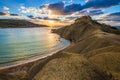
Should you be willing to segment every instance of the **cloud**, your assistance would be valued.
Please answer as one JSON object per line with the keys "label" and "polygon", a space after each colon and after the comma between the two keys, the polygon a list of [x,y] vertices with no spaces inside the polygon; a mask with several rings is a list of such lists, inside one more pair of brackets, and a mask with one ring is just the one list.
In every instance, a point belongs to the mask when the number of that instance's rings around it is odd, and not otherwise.
{"label": "cloud", "polygon": [[48,8],[51,9],[55,10],[60,9],[62,10],[64,7],[64,2],[57,2],[59,3],[49,4]]}
{"label": "cloud", "polygon": [[88,11],[88,15],[92,16],[97,15],[104,14],[104,12],[102,10],[98,9],[96,10],[92,10]]}
{"label": "cloud", "polygon": [[42,17],[47,16],[48,16],[49,10],[43,9],[32,7],[30,7],[20,6],[19,10],[22,14],[31,15],[35,17],[38,16],[44,16]]}
{"label": "cloud", "polygon": [[102,15],[99,17],[98,18],[99,22],[100,20],[105,21],[120,21],[120,12],[115,12],[117,13],[111,13]]}
{"label": "cloud", "polygon": [[9,8],[5,6],[4,5],[3,10],[8,11],[9,9]]}
{"label": "cloud", "polygon": [[38,10],[37,9],[33,7],[28,7],[28,8],[24,6],[20,6],[19,11],[21,11],[21,13],[28,13],[34,11]]}
{"label": "cloud", "polygon": [[0,15],[7,15],[5,13],[1,12],[0,11]]}
{"label": "cloud", "polygon": [[51,10],[52,14],[57,15],[68,15],[73,13],[74,12],[81,10],[82,8],[81,4],[70,4],[66,6],[64,2],[57,2],[59,3],[50,4],[46,4],[41,6],[40,9],[46,9]]}
{"label": "cloud", "polygon": [[51,4],[47,4],[40,6],[40,10],[41,9],[51,10],[52,14],[56,14],[59,15],[64,14],[63,8],[64,10],[64,4],[65,6],[64,2],[59,2],[57,3]]}
{"label": "cloud", "polygon": [[120,0],[113,0],[115,1],[107,0],[86,0],[85,4],[83,5],[79,4],[81,3],[74,4],[72,0],[71,0],[68,2],[67,3],[62,1],[63,2],[60,2],[48,4],[41,5],[40,8],[30,7],[21,6],[19,10],[21,11],[21,13],[29,15],[38,16],[42,16],[42,18],[46,17],[50,17],[48,18],[52,17],[52,18],[56,16],[65,16],[74,14],[75,16],[80,15],[91,15],[89,16],[99,15],[105,13],[99,8],[105,8],[110,7],[114,5],[118,5],[120,1]]}
{"label": "cloud", "polygon": [[74,13],[74,15],[79,15],[84,16],[85,15],[94,16],[104,14],[104,12],[102,10],[98,9],[94,10],[82,10]]}
{"label": "cloud", "polygon": [[100,8],[106,8],[117,5],[120,3],[120,0],[113,0],[115,1],[111,0],[86,0],[86,3],[84,4],[84,8],[95,8],[93,9]]}
{"label": "cloud", "polygon": [[22,11],[20,12],[24,14],[29,12],[29,10],[24,6],[20,6],[19,11]]}
{"label": "cloud", "polygon": [[83,9],[81,5],[82,4],[71,4],[67,6],[65,6],[64,11],[66,13],[70,14],[74,12],[79,11]]}
{"label": "cloud", "polygon": [[21,16],[18,14],[10,14],[10,16]]}
{"label": "cloud", "polygon": [[95,10],[89,13],[93,13],[97,15],[97,14],[101,14],[104,12],[99,10],[98,9],[101,8],[107,8],[112,6],[117,5],[120,3],[120,0],[113,0],[115,1],[107,0],[86,0],[86,3],[83,5],[82,6],[79,2],[79,4],[75,4],[71,3],[72,4],[67,5],[63,2],[60,2],[52,4],[46,4],[41,6],[40,8],[45,8],[49,10],[51,10],[52,13],[58,15],[68,15],[78,11],[84,10],[88,8],[90,8],[97,9],[96,12]]}
{"label": "cloud", "polygon": [[[57,15],[69,15],[79,11],[82,11],[88,9],[88,11],[91,10],[93,10],[86,14],[90,15],[88,14],[92,15],[96,15],[103,14],[103,11],[99,9],[103,8],[107,8],[112,6],[117,5],[120,3],[120,0],[113,0],[115,1],[107,0],[86,0],[86,3],[83,5],[79,4],[81,3],[75,4],[73,3],[66,5],[65,2],[60,2],[52,4],[46,4],[41,6],[40,9],[44,9],[43,8],[51,11],[52,14]],[[95,10],[96,9],[98,10]]]}
{"label": "cloud", "polygon": [[[78,18],[78,16],[69,16],[64,19],[69,21],[70,20],[76,20],[74,19]],[[79,17],[80,17],[80,16],[79,15]]]}
{"label": "cloud", "polygon": [[9,8],[5,6],[3,6],[3,9],[5,13],[9,13]]}
{"label": "cloud", "polygon": [[32,19],[34,19],[34,17],[35,16],[31,15],[26,16]]}
{"label": "cloud", "polygon": [[98,22],[107,24],[113,26],[120,26],[120,22],[118,21],[98,21]]}
{"label": "cloud", "polygon": [[120,12],[115,12],[117,13],[112,13],[108,15],[110,16],[119,16],[120,18]]}
{"label": "cloud", "polygon": [[102,23],[103,23],[114,26],[120,26],[120,12],[117,12],[113,13],[109,13],[98,16],[97,16],[96,20]]}
{"label": "cloud", "polygon": [[[30,17],[28,18],[41,19],[48,20],[63,21],[68,21],[73,20],[84,15],[88,15],[93,16],[103,15],[104,13],[104,11],[100,8],[107,8],[112,6],[117,5],[119,4],[120,0],[113,0],[115,1],[107,0],[86,0],[85,4],[81,5],[80,3],[73,3],[73,1],[72,0],[70,1],[66,3],[67,2],[62,2],[52,3],[41,5],[40,8],[30,7],[21,6],[19,10],[22,11],[20,12],[27,15],[31,15],[27,17]],[[116,17],[115,16],[118,16],[119,14],[120,13],[116,13],[112,14],[109,14],[109,16],[110,17],[105,17],[105,15],[98,19],[105,20],[105,19],[108,20],[112,20],[110,19],[118,21],[120,18],[119,19]],[[111,17],[113,16],[114,16],[115,17]],[[108,14],[106,15],[108,16]]]}

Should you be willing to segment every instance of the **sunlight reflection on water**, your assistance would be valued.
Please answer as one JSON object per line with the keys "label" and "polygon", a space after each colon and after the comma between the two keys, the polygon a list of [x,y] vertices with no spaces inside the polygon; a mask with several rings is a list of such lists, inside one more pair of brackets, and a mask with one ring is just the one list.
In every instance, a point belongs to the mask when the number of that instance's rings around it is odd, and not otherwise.
{"label": "sunlight reflection on water", "polygon": [[0,64],[11,62],[19,60],[22,60],[32,57],[39,55],[49,53],[47,52],[52,52],[56,50],[58,50],[62,48],[68,44],[70,43],[66,40],[61,38],[61,40],[62,42],[59,41],[59,36],[55,34],[51,33],[50,34],[50,29],[46,28],[11,28],[13,29],[9,28],[7,29],[0,29]]}

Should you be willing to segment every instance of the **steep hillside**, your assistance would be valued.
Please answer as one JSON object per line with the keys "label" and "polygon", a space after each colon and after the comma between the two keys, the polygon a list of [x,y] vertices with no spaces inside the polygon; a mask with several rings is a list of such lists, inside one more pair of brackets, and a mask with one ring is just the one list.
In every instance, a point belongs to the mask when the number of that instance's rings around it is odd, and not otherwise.
{"label": "steep hillside", "polygon": [[111,33],[116,34],[120,34],[120,30],[104,24],[101,24],[91,19],[92,18],[88,16],[84,16],[81,18],[76,19],[74,24],[72,24],[69,26],[64,27],[56,30],[53,30],[53,32],[58,33],[60,36],[61,34],[61,37],[65,38],[72,41],[73,42],[75,42],[81,40],[85,38],[91,37],[91,36],[96,34],[99,33],[97,34],[102,33],[104,36],[104,34]]}
{"label": "steep hillside", "polygon": [[69,26],[64,27],[60,29],[54,30],[52,31],[56,33],[57,33],[63,37],[71,41],[72,42],[74,42],[74,45],[64,51],[76,53],[83,55],[90,61],[94,64],[98,66],[100,68],[108,72],[111,72],[114,76],[115,78],[120,80],[120,34],[120,30],[104,24],[101,24],[93,20],[88,16],[83,16],[83,17],[76,20],[75,23]]}

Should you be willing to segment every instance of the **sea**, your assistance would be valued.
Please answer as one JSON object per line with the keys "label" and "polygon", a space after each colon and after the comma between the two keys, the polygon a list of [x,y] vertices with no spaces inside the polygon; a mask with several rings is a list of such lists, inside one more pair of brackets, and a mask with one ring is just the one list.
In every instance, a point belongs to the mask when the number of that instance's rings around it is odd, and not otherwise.
{"label": "sea", "polygon": [[70,44],[70,42],[69,41],[62,38],[58,35],[54,33],[51,33],[51,29],[47,27],[42,27],[38,28],[1,28],[0,31],[0,66],[2,66],[6,64],[7,64],[6,66],[12,65],[15,64],[13,65],[21,64],[28,61],[29,63],[30,59],[32,61],[37,58],[39,58],[37,59],[44,57],[42,56],[46,57],[56,51],[58,51],[64,48]]}

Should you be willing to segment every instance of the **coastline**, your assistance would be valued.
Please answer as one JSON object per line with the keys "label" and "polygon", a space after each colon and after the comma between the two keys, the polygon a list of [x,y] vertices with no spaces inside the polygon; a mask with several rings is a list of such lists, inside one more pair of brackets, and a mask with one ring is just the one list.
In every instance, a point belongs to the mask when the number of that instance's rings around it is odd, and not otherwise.
{"label": "coastline", "polygon": [[13,62],[0,65],[0,72],[14,72],[18,70],[19,68],[26,67],[26,71],[27,70],[31,67],[29,65],[33,64],[37,62],[41,62],[50,57],[68,48],[73,44],[71,43],[62,48],[53,52],[51,52],[48,54],[37,56],[38,57],[28,58],[31,60],[26,60]]}
{"label": "coastline", "polygon": [[[16,19],[18,20],[14,19],[0,19],[1,26],[0,27],[0,28],[26,28],[39,27],[48,27],[48,26],[40,24],[36,24],[27,20],[22,20]],[[16,27],[16,26],[17,26],[18,27]]]}
{"label": "coastline", "polygon": [[[52,53],[40,59],[27,63],[20,65],[15,66],[3,69],[0,70],[0,78],[3,80],[48,80],[46,79],[53,80],[75,80],[77,79],[82,80],[86,79],[87,80],[119,80],[120,78],[119,72],[119,67],[120,65],[118,61],[119,61],[120,54],[120,38],[118,34],[116,34],[120,32],[108,26],[100,24],[94,21],[88,16],[89,17],[85,16],[81,19],[77,19],[74,24],[73,24],[68,27],[61,28],[57,30],[54,30],[53,33],[55,33],[59,35],[63,38],[68,40],[72,42],[67,46],[61,49],[54,51],[54,53]],[[87,24],[87,25],[84,24],[88,23]]]}

